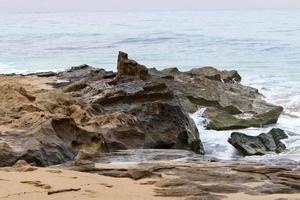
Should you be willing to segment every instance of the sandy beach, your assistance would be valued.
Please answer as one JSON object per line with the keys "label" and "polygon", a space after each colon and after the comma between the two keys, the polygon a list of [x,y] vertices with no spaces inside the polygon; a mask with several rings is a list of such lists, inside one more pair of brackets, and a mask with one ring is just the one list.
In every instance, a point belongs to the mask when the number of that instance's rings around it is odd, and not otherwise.
{"label": "sandy beach", "polygon": [[[138,200],[143,199],[147,200],[190,199],[207,199],[206,195],[200,195],[188,198],[185,195],[181,197],[164,197],[156,193],[154,189],[158,189],[164,183],[163,179],[179,178],[173,175],[163,174],[162,178],[147,178],[136,181],[129,178],[117,178],[95,174],[85,173],[55,168],[44,168],[34,167],[24,164],[0,169],[0,199],[15,200],[37,200],[41,199],[50,200],[61,200],[70,199],[79,200],[102,199],[114,200],[118,199],[131,200]],[[266,200],[283,199],[296,200],[300,199],[300,193],[290,194],[256,195],[251,195],[240,192],[230,193],[212,193],[212,195],[222,196],[222,199],[238,200],[242,199],[249,200]],[[96,167],[108,169],[128,169],[137,167],[137,164],[101,164]],[[244,184],[252,187],[259,186],[264,187],[264,182],[253,182]],[[202,167],[219,167],[223,164],[208,164],[202,164]],[[161,160],[160,164],[168,164],[172,163],[178,166],[183,165],[175,162],[162,162]],[[158,184],[159,180],[163,182]],[[211,199],[218,199],[213,197]]]}
{"label": "sandy beach", "polygon": [[[117,200],[115,199],[138,200],[143,199],[148,200],[171,199],[169,198],[159,198],[154,196],[153,186],[140,184],[146,181],[134,181],[128,178],[115,178],[104,176],[91,174],[58,169],[42,168],[37,168],[33,171],[25,172],[20,172],[12,170],[11,172],[0,171],[0,199],[19,200],[37,200],[42,199],[53,200],[51,199],[60,200],[72,199],[77,200],[100,199]],[[50,195],[47,194],[50,191],[64,190],[65,189],[80,189],[77,191],[68,191]]]}

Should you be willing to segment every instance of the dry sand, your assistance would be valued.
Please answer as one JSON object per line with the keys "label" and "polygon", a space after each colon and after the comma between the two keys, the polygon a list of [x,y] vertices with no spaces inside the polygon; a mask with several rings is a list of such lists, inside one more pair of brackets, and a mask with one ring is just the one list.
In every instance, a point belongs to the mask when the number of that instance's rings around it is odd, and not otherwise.
{"label": "dry sand", "polygon": [[17,83],[22,85],[26,90],[31,91],[44,89],[42,90],[50,90],[54,88],[49,84],[52,83],[56,81],[58,79],[55,77],[46,77],[28,76],[0,76],[0,82],[3,83],[7,83],[12,84]]}
{"label": "dry sand", "polygon": [[[109,200],[145,200],[176,199],[184,199],[182,198],[176,198],[156,197],[154,192],[155,186],[148,184],[142,184],[148,182],[152,179],[144,179],[139,181],[135,181],[128,178],[116,178],[99,175],[59,169],[47,168],[25,167],[27,168],[4,168],[0,169],[0,199],[19,200],[69,200],[69,199],[76,200],[102,199]],[[235,194],[217,194],[220,195],[226,196],[225,199],[236,200],[263,200],[284,199],[295,200],[300,199],[300,194],[282,194],[259,196],[253,196],[241,193],[237,193]],[[63,190],[65,189],[81,189],[78,191],[67,191],[49,195],[48,192],[51,191]],[[113,168],[123,168],[124,165],[118,167],[114,164]]]}
{"label": "dry sand", "polygon": [[[46,168],[37,168],[37,170],[25,172],[11,171],[0,171],[0,199],[21,200],[38,200],[45,199],[66,200],[70,199],[75,200],[98,199],[113,200],[123,199],[134,200],[171,199],[169,198],[164,198],[154,197],[154,186],[150,185],[139,184],[147,181],[146,180],[136,181],[126,178],[113,178],[99,175],[63,170],[58,170]],[[50,195],[48,195],[48,191],[51,191],[65,189],[81,189],[77,191],[64,192]]]}

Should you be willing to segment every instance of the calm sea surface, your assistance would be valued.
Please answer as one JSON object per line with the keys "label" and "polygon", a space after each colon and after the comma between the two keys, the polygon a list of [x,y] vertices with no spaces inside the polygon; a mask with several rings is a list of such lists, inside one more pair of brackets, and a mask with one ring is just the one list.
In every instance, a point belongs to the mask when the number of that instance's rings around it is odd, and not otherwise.
{"label": "calm sea surface", "polygon": [[[254,10],[252,11],[209,11],[187,12],[119,12],[79,13],[52,13],[0,14],[0,73],[8,73],[15,72],[24,73],[38,71],[59,70],[85,63],[115,71],[117,52],[121,50],[128,52],[132,58],[150,67],[161,68],[171,66],[176,66],[183,70],[187,70],[193,67],[204,66],[214,66],[221,69],[236,69],[243,75],[243,83],[258,88],[265,96],[267,100],[285,107],[285,112],[276,126],[283,128],[291,132],[290,138],[285,141],[289,150],[278,157],[300,160],[300,39],[300,10]],[[200,117],[199,113],[192,115],[198,123],[202,139],[209,155],[228,159],[236,157],[234,149],[225,142],[231,132],[218,132],[202,130]],[[263,129],[249,129],[244,132],[255,135],[262,131],[267,131],[272,127],[267,127]]]}

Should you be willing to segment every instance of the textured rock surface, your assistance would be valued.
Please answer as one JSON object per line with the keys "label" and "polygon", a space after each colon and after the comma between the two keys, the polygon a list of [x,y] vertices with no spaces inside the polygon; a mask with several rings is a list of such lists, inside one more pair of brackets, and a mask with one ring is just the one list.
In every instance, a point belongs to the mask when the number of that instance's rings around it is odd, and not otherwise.
{"label": "textured rock surface", "polygon": [[204,115],[208,120],[208,129],[223,130],[238,129],[252,127],[261,127],[268,124],[276,123],[283,109],[282,107],[272,105],[264,101],[256,89],[235,83],[227,82],[229,83],[222,82],[215,78],[207,77],[208,75],[207,69],[195,69],[189,72],[181,72],[171,73],[172,78],[165,78],[169,74],[163,71],[150,70],[151,77],[163,77],[156,80],[164,83],[173,91],[175,96],[179,99],[183,107],[190,112],[194,112],[199,108],[206,108]]}
{"label": "textured rock surface", "polygon": [[264,155],[268,153],[269,152],[274,152],[279,153],[283,152],[286,148],[286,147],[280,140],[288,138],[288,137],[283,130],[274,128],[274,129],[267,133],[263,133],[257,136],[249,136],[242,133],[235,132],[231,134],[231,137],[227,141],[231,144],[238,150],[243,154],[248,156],[255,155]]}
{"label": "textured rock surface", "polygon": [[[201,158],[188,154],[180,149],[176,153],[177,156],[188,156],[194,161],[184,161],[180,162],[173,160],[178,158],[173,153],[168,150],[162,150],[164,155],[158,163],[155,157],[156,153],[150,150],[145,150],[136,152],[130,151],[119,152],[120,155],[108,155],[106,159],[102,157],[104,163],[99,164],[99,159],[97,164],[82,162],[70,162],[59,166],[60,168],[92,173],[114,177],[127,177],[136,180],[140,180],[140,184],[155,185],[155,196],[164,197],[188,199],[230,199],[231,195],[237,194],[245,194],[240,199],[272,199],[282,197],[288,198],[291,193],[295,198],[300,192],[299,182],[300,174],[298,163],[294,162],[280,161],[271,163],[267,162],[263,163],[259,162],[233,161],[219,162],[211,162]],[[117,161],[120,157],[124,162],[124,157],[131,163],[144,158],[148,158],[148,161],[140,164],[126,164],[126,162],[121,165],[109,164],[105,164],[108,160]],[[238,199],[238,195],[236,197],[232,199]]]}
{"label": "textured rock surface", "polygon": [[227,83],[240,83],[242,78],[241,77],[238,73],[238,72],[234,70],[230,71],[220,71],[215,68],[211,67],[205,67],[201,68],[194,68],[188,72],[194,75],[203,76],[209,79],[220,81]]}
{"label": "textured rock surface", "polygon": [[119,52],[118,60],[118,64],[117,68],[118,72],[118,76],[132,76],[139,79],[145,80],[149,78],[148,69],[144,66],[139,64],[135,61],[128,58],[128,54],[127,54],[123,52]]}
{"label": "textured rock surface", "polygon": [[[86,149],[94,145],[98,149],[98,153],[107,151],[107,148],[104,139],[101,134],[98,134],[94,132],[89,132],[78,127],[72,119],[68,118],[59,118],[57,119],[52,119],[44,123],[36,129],[29,131],[15,131],[3,133],[0,136],[1,139],[0,144],[0,166],[7,166],[12,165],[19,160],[24,160],[30,163],[35,163],[40,166],[47,166],[62,163],[74,159],[75,157],[81,149]],[[94,154],[95,157],[98,154]]]}
{"label": "textured rock surface", "polygon": [[[59,73],[41,73],[24,76],[1,76],[0,91],[0,142],[1,148],[0,155],[6,160],[2,165],[9,165],[21,158],[30,162],[34,160],[40,165],[49,165],[75,159],[79,160],[88,159],[102,152],[129,149],[143,148],[164,149],[186,149],[202,154],[204,153],[197,128],[187,112],[193,112],[200,108],[206,108],[204,115],[209,121],[208,128],[219,130],[251,127],[255,126],[259,127],[266,124],[275,123],[283,108],[266,103],[256,89],[240,85],[240,76],[234,71],[219,71],[213,68],[194,69],[189,72],[181,72],[176,68],[159,71],[155,69],[149,69],[128,58],[126,53],[120,52],[118,59],[118,72],[116,73],[95,68],[88,65],[81,65]],[[61,130],[57,132],[52,122],[57,119],[68,119],[72,121],[64,127],[58,124]],[[89,135],[85,140],[76,140],[78,134]],[[54,154],[47,155],[47,149]],[[65,131],[67,139],[62,136]],[[28,145],[22,145],[21,141]]]}

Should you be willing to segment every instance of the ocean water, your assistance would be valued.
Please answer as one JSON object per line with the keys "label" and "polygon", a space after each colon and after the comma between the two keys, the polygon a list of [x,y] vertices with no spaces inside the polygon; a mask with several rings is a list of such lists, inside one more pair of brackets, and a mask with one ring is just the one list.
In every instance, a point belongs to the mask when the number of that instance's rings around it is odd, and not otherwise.
{"label": "ocean water", "polygon": [[[243,77],[243,84],[258,88],[268,101],[284,106],[285,111],[279,120],[278,124],[260,129],[252,128],[242,131],[249,134],[254,135],[267,131],[273,127],[279,127],[288,131],[290,136],[285,142],[288,148],[285,153],[278,155],[269,155],[264,157],[288,158],[300,161],[300,10],[250,10],[246,11],[215,11],[181,12],[110,12],[88,13],[24,13],[6,14],[0,13],[0,73],[23,73],[52,70],[57,71],[76,65],[84,63],[115,71],[117,54],[119,50],[127,51],[133,58],[149,67],[155,67],[159,68],[176,66],[183,70],[201,66],[214,66],[220,69],[237,69]],[[235,150],[226,142],[231,132],[227,131],[218,132],[204,130],[202,125],[201,110],[192,115],[197,124],[208,155],[226,159],[231,159],[239,157]]]}

